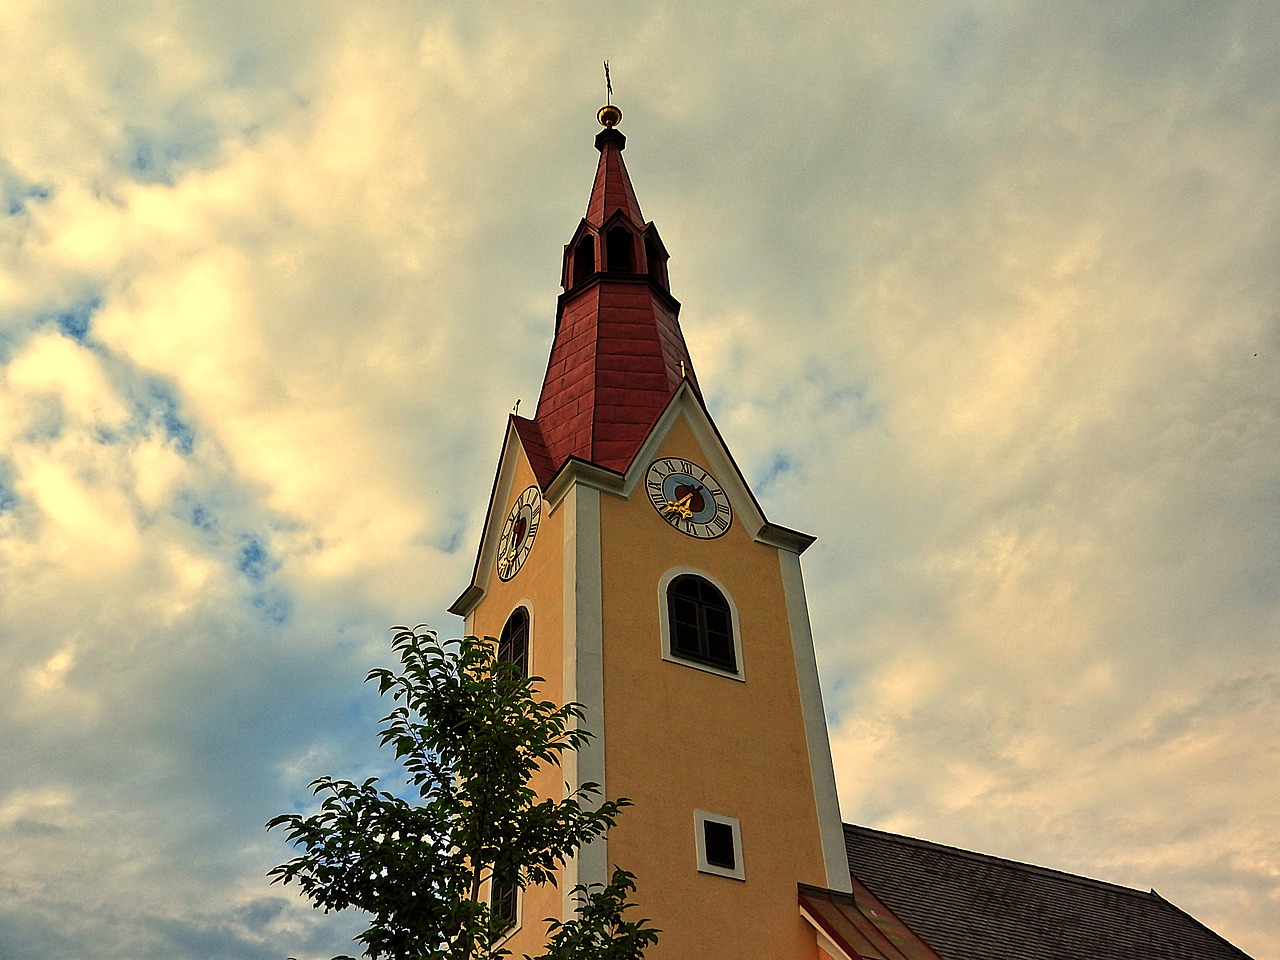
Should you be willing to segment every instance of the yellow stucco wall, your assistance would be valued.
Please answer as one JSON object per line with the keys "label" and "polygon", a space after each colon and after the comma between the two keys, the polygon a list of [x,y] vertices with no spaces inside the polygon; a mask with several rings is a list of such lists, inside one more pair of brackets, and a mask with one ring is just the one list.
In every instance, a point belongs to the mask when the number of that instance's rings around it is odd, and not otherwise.
{"label": "yellow stucco wall", "polygon": [[[539,525],[533,546],[519,572],[509,581],[503,582],[492,568],[491,558],[479,577],[486,594],[473,611],[472,630],[477,636],[497,637],[510,614],[522,600],[531,601],[531,631],[530,672],[546,681],[538,688],[545,697],[558,703],[563,700],[563,661],[561,641],[564,632],[563,585],[563,515],[550,509],[543,500]],[[498,504],[499,523],[495,535],[499,532],[511,506],[523,490],[535,482],[529,463],[517,445],[518,454],[513,481],[504,501]]]}
{"label": "yellow stucco wall", "polygon": [[[641,483],[628,501],[605,494],[601,499],[607,790],[610,796],[626,795],[635,802],[609,836],[609,860],[637,874],[639,911],[665,932],[649,956],[656,960],[715,957],[812,958],[815,938],[796,907],[796,882],[825,885],[825,875],[798,684],[777,550],[754,541],[738,517],[724,537],[702,541],[673,530],[650,506]],[[662,658],[659,581],[674,566],[703,570],[725,587],[739,611],[744,681],[719,676]],[[746,882],[697,872],[694,809],[740,819]],[[710,466],[684,419],[677,419],[658,456],[680,456]]]}
{"label": "yellow stucco wall", "polygon": [[[608,797],[626,796],[634,800],[608,838],[608,859],[636,875],[638,911],[664,932],[649,960],[739,957],[815,960],[819,955],[814,933],[798,912],[796,882],[825,885],[825,874],[803,717],[778,552],[753,540],[739,516],[724,537],[704,542],[675,531],[654,512],[641,481],[629,499],[600,493],[600,550],[603,620],[605,784]],[[495,637],[518,602],[532,601],[531,672],[547,679],[541,693],[558,703],[564,700],[565,510],[552,510],[544,499],[537,539],[520,573],[504,584],[490,568],[478,580],[486,592],[472,614],[472,632]],[[744,680],[728,678],[662,659],[660,580],[673,567],[700,569],[724,587],[738,611]],[[746,881],[697,872],[694,810],[739,818]],[[563,914],[562,890],[549,888],[524,891],[520,928],[505,945],[516,956],[540,953],[546,928],[541,918]],[[676,418],[657,455],[685,457],[717,473],[684,419]],[[516,443],[515,476],[497,506],[500,520],[534,475]],[[547,770],[533,784],[541,795],[562,797],[563,771]]]}
{"label": "yellow stucco wall", "polygon": [[[538,690],[541,697],[558,704],[564,701],[562,640],[564,633],[563,577],[564,537],[563,514],[550,511],[544,500],[535,541],[520,571],[509,581],[503,582],[492,568],[492,559],[479,579],[486,592],[472,614],[472,632],[478,636],[497,637],[510,614],[523,600],[531,609],[530,652],[530,674],[545,678]],[[536,955],[545,940],[544,918],[562,914],[562,898],[559,888],[547,887],[525,890],[520,910],[521,925],[505,944],[515,956]],[[498,504],[499,522],[495,539],[512,505],[526,487],[536,482],[528,462],[518,444],[514,478],[506,498]],[[564,777],[558,769],[542,770],[532,783],[539,795],[562,799]]]}

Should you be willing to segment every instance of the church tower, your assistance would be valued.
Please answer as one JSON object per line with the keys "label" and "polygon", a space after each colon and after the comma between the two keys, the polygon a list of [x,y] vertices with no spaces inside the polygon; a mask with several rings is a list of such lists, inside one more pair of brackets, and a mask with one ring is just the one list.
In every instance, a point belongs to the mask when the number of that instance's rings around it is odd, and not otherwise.
{"label": "church tower", "polygon": [[465,618],[467,634],[500,637],[500,654],[546,680],[539,690],[548,700],[582,702],[592,744],[533,784],[544,795],[561,797],[565,783],[597,782],[608,796],[633,800],[607,838],[584,849],[566,869],[559,887],[508,893],[501,906],[515,921],[507,946],[516,956],[539,951],[546,918],[572,914],[566,892],[576,883],[605,882],[615,864],[636,874],[638,912],[663,932],[652,960],[736,957],[812,960],[820,955],[815,933],[798,906],[798,884],[846,893],[851,886],[799,559],[814,538],[768,521],[708,413],[678,320],[680,305],[668,289],[667,252],[654,224],[644,220],[624,163],[619,109],[608,105],[599,112],[598,165],[585,215],[566,246],[549,362],[534,416],[509,419],[471,583],[450,609]]}

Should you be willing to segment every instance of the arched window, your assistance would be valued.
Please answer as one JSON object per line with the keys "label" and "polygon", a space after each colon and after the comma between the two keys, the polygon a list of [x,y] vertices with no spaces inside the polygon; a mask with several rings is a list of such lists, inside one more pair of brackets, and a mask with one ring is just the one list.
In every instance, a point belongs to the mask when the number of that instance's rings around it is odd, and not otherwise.
{"label": "arched window", "polygon": [[496,659],[518,664],[522,675],[527,677],[529,672],[529,615],[524,606],[516,608],[508,619],[502,630],[499,640]]}
{"label": "arched window", "polygon": [[632,235],[625,227],[616,226],[609,229],[606,236],[606,245],[607,255],[606,264],[609,272],[620,273],[634,273],[634,248]]}
{"label": "arched window", "polygon": [[595,271],[595,243],[593,235],[587,234],[581,238],[575,248],[573,256],[573,285],[575,286],[584,281]]}
{"label": "arched window", "polygon": [[667,609],[670,634],[670,652],[671,656],[731,672],[738,672],[733,631],[733,620],[729,603],[719,589],[706,579],[693,574],[684,574],[674,578],[667,587]]}
{"label": "arched window", "polygon": [[648,274],[665,289],[667,285],[665,265],[658,245],[652,236],[646,236],[644,242]]}

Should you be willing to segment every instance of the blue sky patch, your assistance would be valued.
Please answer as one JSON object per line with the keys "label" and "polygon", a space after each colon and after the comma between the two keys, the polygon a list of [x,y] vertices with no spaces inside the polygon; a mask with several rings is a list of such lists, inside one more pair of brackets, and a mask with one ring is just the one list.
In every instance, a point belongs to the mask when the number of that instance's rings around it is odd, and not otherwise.
{"label": "blue sky patch", "polygon": [[288,901],[278,897],[260,897],[247,904],[241,906],[234,912],[237,919],[251,930],[258,931],[262,929],[279,915]]}
{"label": "blue sky patch", "polygon": [[161,421],[168,439],[179,453],[185,456],[192,454],[194,442],[194,434],[190,426],[177,415],[175,403],[171,402],[162,407]]}
{"label": "blue sky patch", "polygon": [[880,407],[873,401],[868,398],[866,390],[862,384],[841,387],[830,394],[831,409],[839,409],[842,415],[848,418],[850,427],[862,428],[877,420],[881,412]]}
{"label": "blue sky patch", "polygon": [[237,559],[237,570],[256,583],[261,582],[278,568],[280,564],[271,557],[263,542],[255,536],[245,534]]}
{"label": "blue sky patch", "polygon": [[138,139],[132,146],[129,169],[141,183],[160,183],[171,184],[170,165],[176,157],[159,145],[151,141]]}
{"label": "blue sky patch", "polygon": [[8,462],[0,462],[0,512],[10,511],[17,505],[17,496],[13,488],[13,472],[12,465]]}
{"label": "blue sky patch", "polygon": [[62,435],[65,424],[65,411],[60,399],[48,395],[36,402],[30,412],[30,427],[22,436],[26,442],[39,445],[56,440]]}
{"label": "blue sky patch", "polygon": [[216,526],[216,520],[211,513],[203,504],[195,503],[192,508],[189,519],[190,523],[200,529],[206,532],[211,532],[215,530]]}
{"label": "blue sky patch", "polygon": [[276,626],[283,626],[290,620],[292,613],[292,601],[289,596],[282,591],[275,589],[270,589],[254,593],[250,599],[250,603],[263,619]]}
{"label": "blue sky patch", "polygon": [[792,460],[788,455],[781,453],[776,453],[756,486],[759,494],[763,495],[778,479],[781,475],[789,471],[792,467]]}
{"label": "blue sky patch", "polygon": [[175,121],[176,128],[163,134],[135,129],[127,131],[128,142],[122,163],[132,177],[140,183],[173,185],[183,168],[192,166],[213,153],[217,140],[210,130],[203,130],[194,116],[185,116]]}
{"label": "blue sky patch", "polygon": [[177,493],[174,499],[173,516],[178,519],[191,525],[205,533],[217,533],[220,523],[213,507],[199,499],[195,493],[187,489]]}
{"label": "blue sky patch", "polygon": [[175,393],[169,386],[158,380],[152,380],[147,386],[146,395],[147,407],[144,416],[147,421],[158,425],[164,432],[166,438],[181,455],[188,456],[193,452],[195,436],[193,429],[179,414],[180,403]]}
{"label": "blue sky patch", "polygon": [[17,216],[26,212],[31,202],[39,203],[47,201],[52,194],[52,188],[48,185],[28,181],[21,177],[6,163],[0,158],[0,207],[7,216]]}
{"label": "blue sky patch", "polygon": [[103,305],[100,296],[94,295],[62,309],[43,314],[37,320],[38,325],[50,324],[56,327],[61,334],[79,343],[85,343],[91,328],[93,315]]}
{"label": "blue sky patch", "polygon": [[220,919],[210,921],[193,918],[178,919],[165,917],[151,920],[152,929],[166,938],[168,954],[178,960],[215,957],[231,960],[265,960],[279,956],[271,948],[249,937],[232,921]]}
{"label": "blue sky patch", "polygon": [[453,554],[465,545],[464,538],[469,529],[467,516],[459,511],[452,511],[448,518],[448,526],[439,537],[433,538],[431,545],[439,549],[446,554]]}
{"label": "blue sky patch", "polygon": [[17,216],[25,212],[31,202],[43,202],[48,200],[51,195],[51,189],[44,185],[31,185],[25,186],[9,183],[5,183],[3,187],[3,194],[0,198],[7,216]]}
{"label": "blue sky patch", "polygon": [[944,36],[934,56],[947,75],[959,75],[968,67],[983,60],[979,48],[983,40],[983,22],[973,11],[966,10],[956,17],[949,31]]}

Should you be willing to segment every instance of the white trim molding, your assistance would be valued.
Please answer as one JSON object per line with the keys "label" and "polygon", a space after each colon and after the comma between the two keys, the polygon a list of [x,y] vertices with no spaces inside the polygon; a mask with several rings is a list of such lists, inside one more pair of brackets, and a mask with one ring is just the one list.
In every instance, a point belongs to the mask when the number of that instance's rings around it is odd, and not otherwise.
{"label": "white trim molding", "polygon": [[[563,694],[565,702],[577,701],[585,708],[581,726],[594,735],[582,749],[564,754],[563,771],[570,790],[590,781],[598,784],[603,798],[606,785],[603,656],[603,621],[600,512],[600,491],[576,482],[566,491],[559,505],[564,511],[564,585]],[[565,865],[562,887],[564,920],[573,917],[577,906],[571,896],[575,884],[608,883],[607,839],[603,837],[585,846]]]}
{"label": "white trim molding", "polygon": [[852,887],[826,721],[800,562],[799,554],[780,550],[779,555],[796,671],[803,713],[814,794],[827,877],[826,888],[843,893],[852,893]]}

